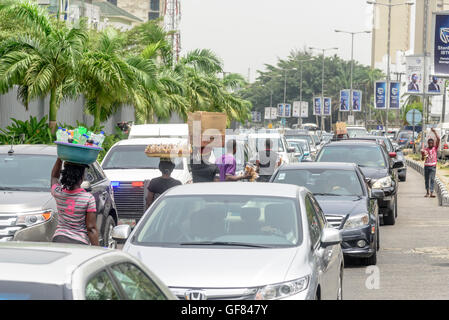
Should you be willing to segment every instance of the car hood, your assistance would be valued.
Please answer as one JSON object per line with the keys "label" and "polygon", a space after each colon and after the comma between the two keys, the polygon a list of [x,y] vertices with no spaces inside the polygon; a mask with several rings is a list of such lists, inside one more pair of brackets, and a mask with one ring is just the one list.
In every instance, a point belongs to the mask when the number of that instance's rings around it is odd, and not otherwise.
{"label": "car hood", "polygon": [[265,249],[253,248],[249,249],[199,248],[168,248],[137,246],[131,244],[125,246],[124,250],[139,259],[169,287],[221,288],[232,287],[237,288],[262,286],[284,281],[290,266],[299,248]]}
{"label": "car hood", "polygon": [[388,168],[377,168],[365,167],[361,167],[360,169],[367,178],[375,179],[376,180],[385,177],[389,175]]}
{"label": "car hood", "polygon": [[358,197],[339,197],[319,196],[315,196],[319,203],[325,215],[336,215],[345,216],[348,214],[354,214],[363,213],[367,212],[366,202],[365,198],[360,199],[360,201]]}
{"label": "car hood", "polygon": [[[150,180],[161,176],[161,173],[159,169],[116,169],[110,170],[106,169],[104,171],[106,175],[110,181],[139,181]],[[172,178],[179,180],[185,184],[184,172],[183,170],[174,170],[171,175]]]}
{"label": "car hood", "polygon": [[53,200],[53,198],[49,192],[36,192],[14,191],[0,191],[0,214],[5,213],[17,213],[33,211],[37,211],[48,208],[49,202]]}

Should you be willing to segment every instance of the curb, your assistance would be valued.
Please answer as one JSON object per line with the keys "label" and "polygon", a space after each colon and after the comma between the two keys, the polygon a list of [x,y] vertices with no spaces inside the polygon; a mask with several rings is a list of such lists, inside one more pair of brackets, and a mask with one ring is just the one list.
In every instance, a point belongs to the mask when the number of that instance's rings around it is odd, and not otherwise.
{"label": "curb", "polygon": [[[449,193],[444,183],[437,177],[435,177],[435,187],[438,197],[439,206],[448,207],[449,207]],[[406,159],[407,165],[411,167],[419,173],[424,176],[424,166],[420,163],[416,161],[410,159]]]}

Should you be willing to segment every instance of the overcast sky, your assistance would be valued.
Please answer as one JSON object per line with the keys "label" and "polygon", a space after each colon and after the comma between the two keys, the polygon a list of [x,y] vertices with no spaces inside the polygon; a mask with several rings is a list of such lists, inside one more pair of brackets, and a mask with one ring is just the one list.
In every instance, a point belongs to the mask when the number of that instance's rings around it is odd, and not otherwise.
{"label": "overcast sky", "polygon": [[[278,57],[283,58],[287,57],[292,49],[301,49],[305,46],[313,46],[325,48],[339,46],[338,55],[345,59],[350,59],[351,40],[350,35],[333,32],[335,28],[350,31],[359,31],[370,30],[372,9],[364,0],[181,0],[182,8],[181,34],[182,44],[182,53],[197,48],[206,48],[211,49],[221,57],[225,64],[225,71],[242,73],[246,78],[250,67],[251,82],[255,80],[257,70],[264,70],[264,63],[275,64]],[[355,59],[364,64],[369,65],[371,60],[371,34],[362,34],[355,37]]]}

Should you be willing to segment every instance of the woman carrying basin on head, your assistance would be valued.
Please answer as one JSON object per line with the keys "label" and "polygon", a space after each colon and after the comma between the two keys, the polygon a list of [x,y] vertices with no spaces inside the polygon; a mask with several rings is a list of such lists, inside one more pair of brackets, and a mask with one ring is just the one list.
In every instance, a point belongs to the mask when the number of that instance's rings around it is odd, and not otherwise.
{"label": "woman carrying basin on head", "polygon": [[52,187],[51,192],[56,201],[58,213],[58,224],[53,238],[53,242],[77,244],[94,245],[99,246],[98,233],[96,226],[96,205],[94,196],[80,187],[83,180],[85,170],[87,166],[65,162],[62,171],[62,160],[58,158],[52,170],[51,177],[51,183]]}

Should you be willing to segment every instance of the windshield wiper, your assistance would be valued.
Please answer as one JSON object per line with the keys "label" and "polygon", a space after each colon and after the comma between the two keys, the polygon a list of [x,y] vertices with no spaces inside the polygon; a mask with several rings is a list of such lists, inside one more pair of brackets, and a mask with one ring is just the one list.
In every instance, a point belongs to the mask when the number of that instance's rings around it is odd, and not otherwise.
{"label": "windshield wiper", "polygon": [[221,246],[219,245],[228,246],[242,246],[246,247],[263,248],[268,248],[267,246],[254,244],[246,243],[234,242],[230,242],[210,241],[202,241],[200,242],[190,242],[180,243],[180,245],[184,245],[186,246],[190,245],[207,246]]}

